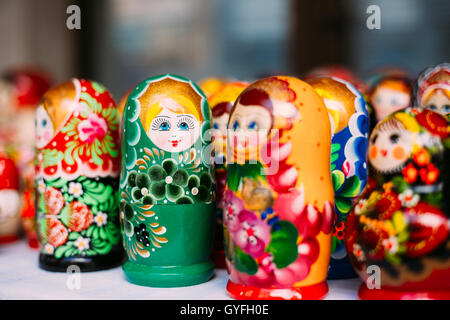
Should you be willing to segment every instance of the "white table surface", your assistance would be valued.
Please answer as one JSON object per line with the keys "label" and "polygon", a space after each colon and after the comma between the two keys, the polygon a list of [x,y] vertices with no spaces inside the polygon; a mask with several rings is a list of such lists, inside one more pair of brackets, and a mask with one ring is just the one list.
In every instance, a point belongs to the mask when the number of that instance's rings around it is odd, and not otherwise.
{"label": "white table surface", "polygon": [[[125,280],[123,270],[119,267],[104,271],[85,273],[80,274],[80,288],[70,290],[67,285],[69,275],[64,273],[55,273],[42,270],[38,267],[38,254],[37,250],[30,249],[23,240],[12,244],[0,245],[0,300],[11,299],[48,299],[52,300],[71,299],[107,299],[156,300],[160,299],[167,300],[176,300],[180,299],[193,300],[230,300],[225,289],[228,275],[225,270],[216,270],[213,278],[208,282],[194,286],[179,288],[149,288],[131,284]],[[328,280],[329,292],[325,299],[342,300],[352,300],[357,299],[357,291],[361,283],[360,279],[352,279],[348,280]]]}

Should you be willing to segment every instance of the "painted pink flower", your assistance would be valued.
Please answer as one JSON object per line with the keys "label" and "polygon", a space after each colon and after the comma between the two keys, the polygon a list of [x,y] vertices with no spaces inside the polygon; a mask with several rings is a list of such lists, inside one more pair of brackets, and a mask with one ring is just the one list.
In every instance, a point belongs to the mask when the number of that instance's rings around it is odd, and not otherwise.
{"label": "painted pink flower", "polygon": [[286,220],[294,222],[298,219],[304,210],[305,206],[304,193],[302,186],[299,190],[295,189],[287,193],[280,193],[275,200],[274,206],[273,208],[276,213],[281,220]]}
{"label": "painted pink flower", "polygon": [[238,214],[244,209],[244,205],[242,200],[235,196],[231,190],[226,190],[224,194],[222,203],[223,211],[223,219],[224,223],[230,232],[235,232],[240,228],[239,224]]}
{"label": "painted pink flower", "polygon": [[271,226],[262,221],[257,219],[256,215],[252,212],[247,210],[242,210],[238,215],[240,227],[239,229],[231,234],[232,238],[237,246],[238,246],[245,252],[251,256],[257,258],[261,256],[264,252],[266,246],[270,241],[270,232]]}
{"label": "painted pink flower", "polygon": [[345,176],[346,177],[350,177],[354,175],[355,173],[355,168],[354,163],[350,162],[348,159],[344,161],[342,165],[342,170]]}
{"label": "painted pink flower", "polygon": [[77,127],[80,139],[83,142],[92,143],[96,139],[100,140],[104,137],[107,132],[108,127],[106,122],[104,118],[100,117],[96,114],[90,114],[87,119],[80,122]]}

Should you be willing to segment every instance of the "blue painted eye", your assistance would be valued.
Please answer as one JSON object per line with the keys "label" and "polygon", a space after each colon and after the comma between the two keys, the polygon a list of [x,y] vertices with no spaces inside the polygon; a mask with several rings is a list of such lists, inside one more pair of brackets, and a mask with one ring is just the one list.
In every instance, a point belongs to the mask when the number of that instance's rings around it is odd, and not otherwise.
{"label": "blue painted eye", "polygon": [[189,128],[187,123],[185,122],[181,122],[179,125],[180,130],[188,130]]}
{"label": "blue painted eye", "polygon": [[43,119],[41,123],[42,127],[45,127],[47,124],[47,120],[45,119]]}
{"label": "blue painted eye", "polygon": [[255,121],[250,121],[250,123],[248,125],[248,129],[251,130],[255,130],[257,127],[257,125]]}
{"label": "blue painted eye", "polygon": [[168,131],[170,127],[168,122],[162,122],[160,125],[159,130],[164,131]]}
{"label": "blue painted eye", "polygon": [[213,126],[214,129],[218,130],[219,129],[219,125],[216,123],[214,123]]}
{"label": "blue painted eye", "polygon": [[237,121],[235,121],[232,126],[233,130],[236,131],[239,127],[239,122]]}

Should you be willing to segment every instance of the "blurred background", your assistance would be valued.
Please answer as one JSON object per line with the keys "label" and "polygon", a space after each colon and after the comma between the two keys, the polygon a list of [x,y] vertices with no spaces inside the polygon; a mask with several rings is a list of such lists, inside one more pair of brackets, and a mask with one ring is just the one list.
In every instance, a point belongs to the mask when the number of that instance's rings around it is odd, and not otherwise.
{"label": "blurred background", "polygon": [[[55,83],[73,77],[86,77],[104,83],[117,100],[131,87],[144,78],[162,73],[175,73],[195,80],[216,75],[248,80],[276,73],[283,74],[300,75],[317,66],[335,64],[347,66],[363,77],[376,67],[387,65],[401,67],[415,74],[427,66],[449,60],[450,46],[450,0],[323,0],[319,1],[269,0],[108,0],[82,1],[60,0],[0,0],[0,71],[23,66],[36,67],[50,74]],[[69,30],[66,26],[67,6],[77,4],[81,10],[81,30]],[[369,30],[365,24],[369,15],[366,11],[369,5],[378,5],[381,10],[381,29]]]}

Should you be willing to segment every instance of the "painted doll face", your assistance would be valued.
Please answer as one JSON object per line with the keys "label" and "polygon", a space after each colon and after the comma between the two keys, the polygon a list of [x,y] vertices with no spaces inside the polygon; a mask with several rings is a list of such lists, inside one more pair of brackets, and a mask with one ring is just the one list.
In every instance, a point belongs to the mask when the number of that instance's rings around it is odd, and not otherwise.
{"label": "painted doll face", "polygon": [[443,90],[438,89],[433,93],[424,101],[423,106],[437,112],[441,113],[442,115],[446,115],[450,113],[450,100]]}
{"label": "painted doll face", "polygon": [[200,128],[199,121],[191,114],[179,114],[165,108],[162,109],[162,110],[151,122],[148,134],[150,139],[158,148],[170,152],[181,152],[192,146],[197,140],[200,134]]}
{"label": "painted doll face", "polygon": [[36,111],[35,125],[36,131],[36,144],[37,148],[42,148],[50,142],[54,135],[54,129],[53,124],[50,117],[45,109],[41,104]]}
{"label": "painted doll face", "polygon": [[267,140],[268,133],[271,127],[271,116],[268,110],[263,107],[255,105],[248,105],[244,106],[238,103],[232,115],[228,125],[229,132],[232,141],[230,141],[238,153],[242,153],[249,154],[251,160],[255,157],[254,153],[257,152],[259,146],[264,144]]}
{"label": "painted doll face", "polygon": [[387,87],[381,86],[374,93],[371,99],[371,103],[373,104],[378,122],[386,117],[390,114],[398,110],[405,108],[409,105],[410,99],[410,95],[404,92],[393,89]]}
{"label": "painted doll face", "polygon": [[394,119],[389,120],[372,133],[369,143],[369,160],[372,166],[378,171],[382,173],[389,173],[396,172],[401,169],[403,165],[409,157],[412,150],[412,143],[410,133],[405,129],[401,123]]}

